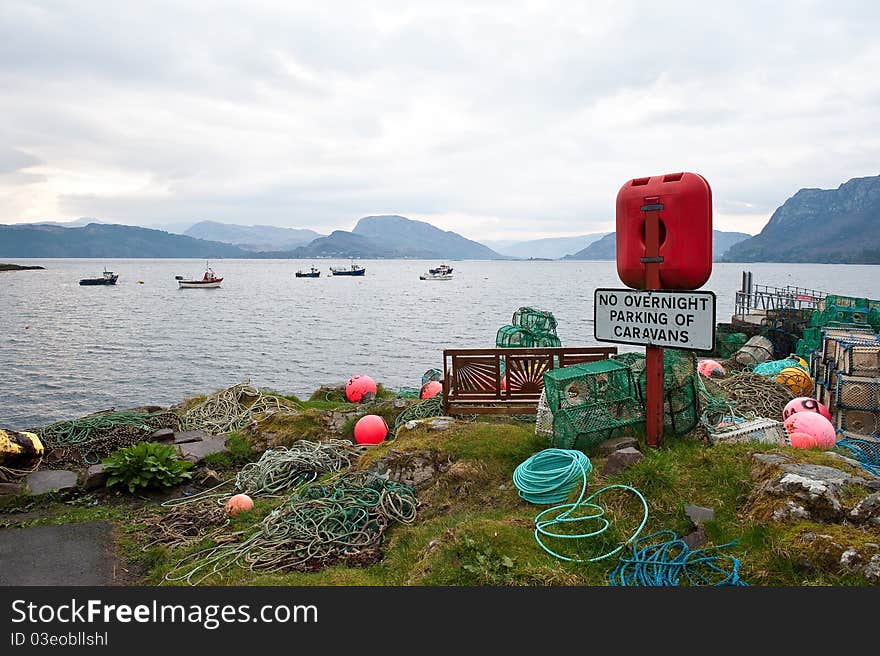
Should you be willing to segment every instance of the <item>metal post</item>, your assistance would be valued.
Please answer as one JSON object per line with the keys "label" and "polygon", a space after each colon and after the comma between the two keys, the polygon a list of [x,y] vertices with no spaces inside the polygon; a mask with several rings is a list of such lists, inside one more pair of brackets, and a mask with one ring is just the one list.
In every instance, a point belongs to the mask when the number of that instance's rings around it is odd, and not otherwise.
{"label": "metal post", "polygon": [[[646,346],[646,385],[647,389],[646,410],[646,441],[649,446],[658,447],[662,445],[664,423],[663,408],[664,388],[664,367],[663,348],[654,346]],[[664,259],[659,255],[660,237],[660,211],[664,208],[657,198],[646,198],[641,211],[645,212],[645,238],[646,244],[645,257],[641,258],[646,270],[646,290],[660,290],[660,265]]]}

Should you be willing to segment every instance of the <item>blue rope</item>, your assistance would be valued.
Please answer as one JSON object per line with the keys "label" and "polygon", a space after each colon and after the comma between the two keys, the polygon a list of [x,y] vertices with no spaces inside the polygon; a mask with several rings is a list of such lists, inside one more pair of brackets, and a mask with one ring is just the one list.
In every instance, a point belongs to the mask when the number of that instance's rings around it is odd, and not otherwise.
{"label": "blue rope", "polygon": [[[863,467],[876,476],[880,476],[880,443],[860,439],[852,437],[846,437],[836,442],[836,447],[842,447],[847,449],[852,452],[852,457],[860,463]],[[843,434],[839,430],[838,434]]]}
{"label": "blue rope", "polygon": [[513,475],[513,481],[519,492],[519,496],[529,502],[538,505],[558,503],[565,501],[578,482],[582,482],[585,490],[587,479],[592,471],[592,465],[588,457],[582,452],[575,450],[548,448],[530,457],[516,468]]}
{"label": "blue rope", "polygon": [[[596,562],[617,554],[628,544],[637,538],[648,520],[648,505],[642,494],[634,488],[624,485],[612,485],[604,487],[586,498],[588,476],[593,468],[587,456],[578,450],[545,449],[520,464],[513,473],[514,482],[522,498],[537,505],[558,504],[539,513],[535,518],[535,539],[544,551],[557,558],[571,562]],[[605,509],[592,501],[612,489],[621,489],[634,493],[642,503],[643,517],[638,527],[624,543],[611,550],[588,559],[581,559],[562,555],[549,548],[542,539],[581,540],[601,535],[609,528],[610,522],[605,516]],[[591,522],[599,524],[597,529],[583,533],[558,533],[550,529],[558,525],[572,524],[578,522]],[[580,478],[581,490],[577,500],[572,503],[562,503],[577,483]],[[587,509],[587,513],[574,514],[581,509]]]}
{"label": "blue rope", "polygon": [[[732,542],[720,546],[693,550],[672,531],[661,531],[635,540],[632,544],[630,557],[621,556],[616,567],[609,575],[609,581],[612,586],[679,586],[682,582],[692,586],[748,586],[739,578],[740,560],[720,551],[736,543]],[[726,562],[730,564],[729,570],[722,565]],[[653,544],[642,545],[654,540]]]}

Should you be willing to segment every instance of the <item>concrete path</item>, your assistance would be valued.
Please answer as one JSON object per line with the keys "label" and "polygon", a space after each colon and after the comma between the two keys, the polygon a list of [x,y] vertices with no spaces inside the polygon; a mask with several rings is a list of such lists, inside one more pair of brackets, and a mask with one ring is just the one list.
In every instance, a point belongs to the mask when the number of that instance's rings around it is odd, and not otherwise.
{"label": "concrete path", "polygon": [[13,528],[0,530],[0,585],[32,586],[45,585],[80,586],[114,584],[114,564],[112,530],[111,524],[100,520],[75,524],[39,526],[19,529]]}

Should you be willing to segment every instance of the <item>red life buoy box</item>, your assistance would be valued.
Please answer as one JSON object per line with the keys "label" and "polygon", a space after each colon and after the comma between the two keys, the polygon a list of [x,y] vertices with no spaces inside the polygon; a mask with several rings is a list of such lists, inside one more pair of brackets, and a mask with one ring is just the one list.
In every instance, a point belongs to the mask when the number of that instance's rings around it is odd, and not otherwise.
{"label": "red life buoy box", "polygon": [[647,212],[659,211],[659,229],[660,285],[662,289],[694,290],[702,286],[710,277],[712,266],[712,200],[710,186],[704,177],[695,173],[684,172],[634,179],[624,184],[617,195],[616,208],[616,248],[618,275],[623,283],[634,289],[646,289],[646,274],[644,258],[646,257],[645,224]]}

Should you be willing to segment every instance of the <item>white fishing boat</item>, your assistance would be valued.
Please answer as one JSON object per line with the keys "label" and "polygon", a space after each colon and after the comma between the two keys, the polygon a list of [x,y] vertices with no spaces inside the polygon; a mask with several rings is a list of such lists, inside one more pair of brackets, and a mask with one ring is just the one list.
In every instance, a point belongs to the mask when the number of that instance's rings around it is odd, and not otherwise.
{"label": "white fishing boat", "polygon": [[420,275],[420,280],[451,280],[453,276],[452,277],[453,268],[445,264],[441,264],[439,267],[431,268],[426,272]]}
{"label": "white fishing boat", "polygon": [[223,281],[223,277],[217,277],[212,268],[206,265],[206,270],[201,279],[186,279],[182,276],[175,276],[180,288],[218,288]]}

